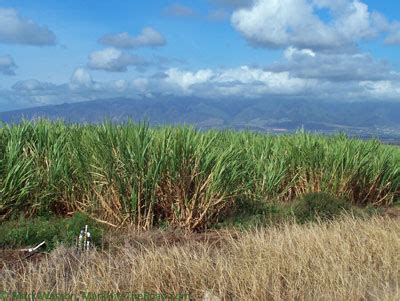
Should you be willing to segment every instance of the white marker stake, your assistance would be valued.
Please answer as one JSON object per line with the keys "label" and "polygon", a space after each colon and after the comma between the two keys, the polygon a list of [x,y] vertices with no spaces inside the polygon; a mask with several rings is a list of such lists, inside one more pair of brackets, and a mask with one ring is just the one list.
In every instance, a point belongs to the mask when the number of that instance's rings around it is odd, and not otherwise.
{"label": "white marker stake", "polygon": [[89,250],[90,244],[90,239],[91,235],[90,232],[87,232],[87,242],[86,249]]}
{"label": "white marker stake", "polygon": [[78,249],[81,250],[82,248],[83,234],[83,230],[81,230],[79,235],[78,242]]}
{"label": "white marker stake", "polygon": [[33,248],[26,249],[22,249],[20,250],[25,252],[27,251],[30,253],[31,253],[35,251],[39,248],[45,244],[45,241],[42,242],[35,247]]}

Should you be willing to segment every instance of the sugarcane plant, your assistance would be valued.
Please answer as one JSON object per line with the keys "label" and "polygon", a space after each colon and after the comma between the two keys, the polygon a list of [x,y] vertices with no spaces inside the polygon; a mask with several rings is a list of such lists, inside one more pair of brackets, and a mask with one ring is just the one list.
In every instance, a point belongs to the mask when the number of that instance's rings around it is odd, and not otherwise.
{"label": "sugarcane plant", "polygon": [[[400,200],[400,148],[384,145],[376,140],[364,141],[350,138],[344,134],[328,136],[312,134],[301,131],[288,135],[270,135],[262,133],[212,130],[200,131],[190,127],[150,127],[147,123],[139,124],[129,122],[118,124],[107,122],[100,124],[72,124],[39,120],[34,122],[6,125],[0,128],[0,222],[22,216],[29,217],[54,215],[63,216],[77,212],[83,212],[112,227],[133,226],[139,229],[148,229],[162,225],[195,230],[205,229],[225,216],[237,202],[245,200],[261,202],[291,202],[304,195],[315,192],[325,192],[359,206],[388,206]],[[82,239],[88,238],[82,233]]]}

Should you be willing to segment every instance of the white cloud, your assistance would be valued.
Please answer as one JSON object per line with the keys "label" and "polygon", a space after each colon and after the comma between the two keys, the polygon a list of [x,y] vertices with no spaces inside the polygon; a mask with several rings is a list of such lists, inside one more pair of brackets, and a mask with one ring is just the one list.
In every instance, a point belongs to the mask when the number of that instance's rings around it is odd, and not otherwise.
{"label": "white cloud", "polygon": [[99,42],[102,44],[119,48],[123,48],[148,47],[158,47],[166,45],[166,40],[163,35],[151,27],[145,27],[142,31],[138,36],[131,36],[126,32],[115,34],[110,34],[106,35],[99,39]]}
{"label": "white cloud", "polygon": [[277,62],[265,68],[274,72],[281,72],[288,71],[293,77],[306,78],[322,79],[335,82],[340,81],[376,81],[388,79],[396,79],[400,78],[400,74],[393,71],[388,63],[384,61],[374,59],[370,54],[362,53],[323,53],[315,52],[309,49],[299,49],[292,47],[288,47],[284,52],[285,61]]}
{"label": "white cloud", "polygon": [[0,57],[0,74],[7,75],[15,75],[15,70],[17,67],[12,57],[8,55],[3,55],[1,56]]}
{"label": "white cloud", "polygon": [[[239,9],[234,12],[231,18],[232,25],[251,43],[258,46],[274,48],[293,46],[299,48],[307,48],[315,50],[322,49],[335,49],[351,47],[361,40],[374,38],[383,32],[390,32],[394,24],[388,22],[384,16],[376,12],[371,12],[366,4],[358,0],[341,0],[337,1],[329,0],[256,0],[252,7]],[[322,19],[318,13],[323,8],[330,12],[332,20],[327,21]]]}
{"label": "white cloud", "polygon": [[50,83],[42,82],[39,81],[35,79],[28,79],[30,80],[25,80],[16,82],[13,86],[12,88],[15,90],[27,92],[40,91],[47,91],[56,87],[56,85]]}
{"label": "white cloud", "polygon": [[38,80],[34,79],[29,79],[27,80],[22,80],[15,83],[12,87],[12,89],[7,95],[10,101],[16,106],[21,106],[21,107],[34,105],[36,106],[41,105],[45,105],[62,103],[67,95],[66,91],[68,90],[67,85],[57,85],[52,83],[46,82],[42,82]]}
{"label": "white cloud", "polygon": [[[216,70],[202,69],[195,71],[187,71],[175,68],[168,69],[163,76],[159,75],[151,78],[141,78],[132,81],[131,88],[138,93],[144,94],[206,97],[217,99],[223,97],[257,98],[262,97],[269,98],[284,97],[321,100],[349,101],[374,99],[385,100],[395,100],[400,98],[400,91],[399,87],[400,79],[396,77],[384,80],[374,79],[375,75],[371,75],[372,80],[368,80],[364,75],[357,79],[347,81],[335,80],[335,76],[342,76],[334,74],[323,78],[322,74],[316,76],[302,76],[294,74],[291,70],[283,71],[264,70],[260,68],[254,68],[247,66]],[[368,58],[363,58],[367,64]]]}
{"label": "white cloud", "polygon": [[200,70],[195,72],[188,72],[182,71],[176,68],[171,68],[164,73],[167,75],[164,82],[174,85],[178,86],[184,91],[189,91],[191,86],[209,81],[213,75],[213,71],[209,69]]}
{"label": "white cloud", "polygon": [[237,68],[214,70],[208,69],[204,69],[196,71],[186,71],[175,68],[171,68],[165,72],[165,76],[160,76],[153,78],[150,84],[146,87],[155,90],[149,92],[163,93],[179,95],[190,95],[202,97],[216,98],[228,96],[237,97],[259,97],[265,95],[275,95],[280,94],[285,95],[289,95],[297,93],[303,93],[309,90],[310,86],[315,85],[314,81],[291,77],[288,72],[270,72],[257,68],[253,68],[246,66],[242,66]]}
{"label": "white cloud", "polygon": [[125,80],[119,79],[121,80],[117,80],[113,82],[112,83],[116,91],[121,92],[125,91],[128,87],[128,82]]}
{"label": "white cloud", "polygon": [[0,102],[2,110],[6,106],[10,109],[53,104],[71,103],[73,102],[118,97],[135,97],[134,89],[131,87],[129,82],[121,79],[108,82],[103,82],[95,81],[87,70],[83,68],[77,68],[72,74],[69,82],[62,84],[55,84],[34,79],[23,80],[15,83],[10,90],[0,90]]}
{"label": "white cloud", "polygon": [[73,73],[71,77],[69,85],[72,90],[82,88],[92,88],[95,84],[91,76],[87,70],[83,68],[77,68]]}
{"label": "white cloud", "polygon": [[309,90],[309,87],[315,84],[312,80],[306,80],[294,77],[293,77],[287,72],[273,72],[267,71],[257,68],[251,68],[247,66],[243,66],[239,68],[227,69],[217,75],[215,84],[216,90],[219,91],[225,95],[230,95],[235,96],[235,93],[250,97],[258,97],[262,95],[280,94],[285,95],[289,95],[299,93],[301,94]]}
{"label": "white cloud", "polygon": [[134,65],[135,66],[143,66],[148,63],[142,58],[121,51],[115,48],[107,48],[103,50],[92,52],[89,56],[88,68],[102,70],[113,72],[123,72],[127,71],[128,66]]}
{"label": "white cloud", "polygon": [[51,45],[56,44],[56,37],[54,33],[46,26],[40,25],[29,19],[27,19],[19,15],[19,13],[14,9],[4,8],[0,8],[0,43],[13,44],[21,44],[38,46]]}
{"label": "white cloud", "polygon": [[363,88],[363,93],[370,97],[377,99],[399,99],[400,95],[400,81],[396,82],[391,81],[387,80],[383,80],[381,81],[362,81],[358,84]]}
{"label": "white cloud", "polygon": [[151,95],[153,89],[149,89],[150,81],[148,78],[137,78],[133,80],[132,79],[131,85],[130,87],[137,93],[143,95]]}
{"label": "white cloud", "polygon": [[307,57],[315,57],[316,55],[316,53],[310,49],[299,49],[292,47],[288,47],[284,52],[284,57],[288,60],[294,60],[298,58]]}

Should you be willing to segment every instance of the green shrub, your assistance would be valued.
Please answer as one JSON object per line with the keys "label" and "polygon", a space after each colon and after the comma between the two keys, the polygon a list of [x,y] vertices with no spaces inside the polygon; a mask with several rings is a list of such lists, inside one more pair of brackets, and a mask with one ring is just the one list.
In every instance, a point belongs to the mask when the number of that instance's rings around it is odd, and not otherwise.
{"label": "green shrub", "polygon": [[49,218],[39,217],[31,219],[22,218],[18,220],[3,222],[0,227],[0,248],[12,248],[33,246],[43,241],[46,241],[46,250],[51,250],[58,244],[62,243],[68,246],[74,245],[81,229],[86,225],[88,225],[94,245],[100,245],[102,235],[102,231],[101,227],[87,216],[81,213],[76,213],[72,218]]}
{"label": "green shrub", "polygon": [[316,192],[307,194],[295,201],[292,207],[293,214],[298,222],[302,223],[310,221],[314,221],[317,219],[328,220],[340,215],[343,211],[347,211],[351,210],[351,204],[346,200],[338,198],[330,194],[323,192]]}
{"label": "green shrub", "polygon": [[225,228],[234,227],[240,229],[250,229],[256,227],[279,223],[294,218],[290,215],[290,211],[286,205],[282,203],[276,202],[255,201],[246,199],[235,202],[234,206],[228,215],[224,216],[215,226],[215,228]]}

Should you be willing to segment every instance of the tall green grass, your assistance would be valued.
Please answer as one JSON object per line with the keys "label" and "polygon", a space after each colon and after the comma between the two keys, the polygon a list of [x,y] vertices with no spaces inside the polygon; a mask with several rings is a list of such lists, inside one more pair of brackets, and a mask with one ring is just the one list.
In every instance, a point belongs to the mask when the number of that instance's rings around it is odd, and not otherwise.
{"label": "tall green grass", "polygon": [[35,216],[58,214],[63,215],[82,210],[101,221],[115,225],[134,224],[139,228],[147,228],[166,223],[170,225],[190,229],[203,228],[216,221],[239,200],[270,202],[275,201],[289,202],[299,196],[312,192],[326,192],[359,205],[389,205],[400,196],[400,150],[382,145],[377,141],[361,141],[338,135],[329,137],[301,132],[291,135],[275,136],[249,132],[217,131],[201,132],[189,127],[169,127],[151,128],[147,125],[129,122],[122,124],[78,125],[41,120],[0,127],[0,214],[3,221],[20,215]]}

